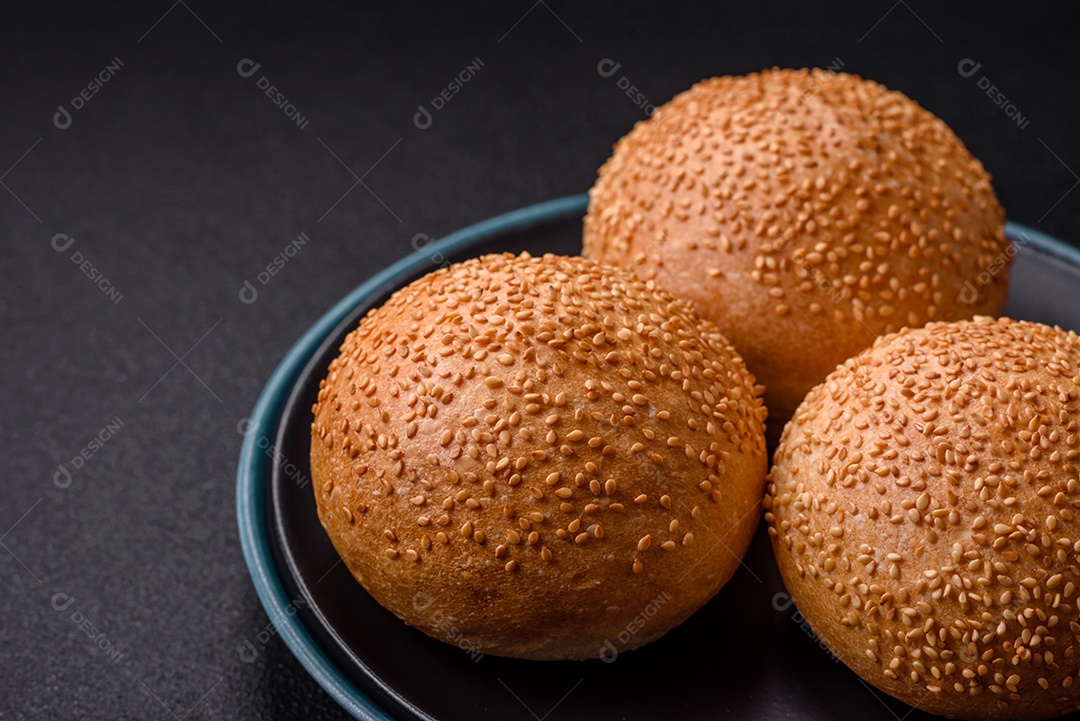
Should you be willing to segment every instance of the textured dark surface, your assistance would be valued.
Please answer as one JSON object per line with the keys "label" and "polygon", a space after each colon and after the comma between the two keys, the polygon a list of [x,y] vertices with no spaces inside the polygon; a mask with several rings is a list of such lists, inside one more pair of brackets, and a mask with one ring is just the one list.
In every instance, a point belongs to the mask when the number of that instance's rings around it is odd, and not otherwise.
{"label": "textured dark surface", "polygon": [[[0,346],[0,478],[0,717],[107,718],[336,718],[342,714],[274,637],[260,642],[267,623],[246,573],[235,530],[234,473],[241,437],[236,428],[286,349],[329,305],[381,267],[410,252],[415,234],[440,235],[498,212],[587,189],[613,144],[643,113],[617,86],[625,76],[655,105],[707,75],[834,63],[903,91],[947,121],[990,170],[1009,216],[1069,240],[1080,239],[1080,192],[1070,193],[1080,168],[1074,27],[1058,6],[1026,3],[1000,8],[911,2],[809,7],[762,3],[683,10],[523,1],[468,7],[403,3],[393,8],[233,5],[113,2],[107,11],[51,3],[2,13],[0,131],[0,318],[7,336]],[[483,66],[421,131],[413,116],[477,58]],[[123,65],[62,130],[53,118],[116,57]],[[281,90],[308,122],[301,130],[258,88],[262,75]],[[1028,120],[1021,129],[978,86],[985,75]],[[257,275],[303,231],[309,239],[264,286]],[[114,303],[71,260],[87,258],[123,297]],[[119,430],[78,470],[71,461],[109,424]],[[246,279],[260,292],[251,305],[237,297]],[[983,63],[971,78],[956,71],[965,57]],[[250,78],[236,71],[245,57],[262,64]],[[260,651],[250,664],[237,651],[246,639]],[[622,64],[610,78],[596,70],[604,58]]]}

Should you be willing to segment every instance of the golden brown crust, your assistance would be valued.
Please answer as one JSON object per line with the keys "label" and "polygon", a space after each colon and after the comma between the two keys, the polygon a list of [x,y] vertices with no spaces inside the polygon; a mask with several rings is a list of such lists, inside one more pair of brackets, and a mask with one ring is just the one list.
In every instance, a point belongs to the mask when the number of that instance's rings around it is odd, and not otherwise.
{"label": "golden brown crust", "polygon": [[592,658],[643,645],[682,621],[715,593],[734,572],[757,524],[767,462],[763,433],[765,411],[752,377],[724,337],[681,302],[623,271],[577,257],[488,255],[437,271],[400,290],[349,334],[322,385],[313,414],[311,464],[320,519],[351,571],[378,602],[429,635],[479,652],[536,659]]}
{"label": "golden brown crust", "polygon": [[1011,259],[1002,210],[983,167],[942,121],[903,95],[853,75],[776,69],[742,77],[712,77],[677,96],[620,140],[592,190],[584,234],[584,255],[626,267],[693,301],[701,315],[713,321],[740,352],[765,389],[771,421],[788,418],[808,390],[847,358],[870,345],[876,335],[930,322],[1000,314],[1004,307]]}
{"label": "golden brown crust", "polygon": [[1080,493],[1080,337],[1036,323],[978,318],[973,321],[934,324],[882,338],[872,348],[845,363],[809,394],[784,432],[770,476],[765,515],[782,578],[799,609],[830,649],[869,683],[923,710],[960,718],[1050,718],[1080,706],[1080,567]]}

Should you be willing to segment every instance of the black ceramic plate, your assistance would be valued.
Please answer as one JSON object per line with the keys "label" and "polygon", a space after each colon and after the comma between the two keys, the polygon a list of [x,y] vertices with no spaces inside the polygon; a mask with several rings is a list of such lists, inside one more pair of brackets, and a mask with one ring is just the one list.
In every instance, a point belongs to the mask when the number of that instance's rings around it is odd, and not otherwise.
{"label": "black ceramic plate", "polygon": [[[345,335],[369,309],[380,304],[394,291],[442,264],[497,251],[579,253],[585,196],[575,196],[496,218],[424,249],[363,285],[312,328],[283,361],[253,413],[240,464],[238,496],[241,535],[247,560],[260,595],[280,634],[316,679],[355,717],[452,720],[503,719],[713,719],[722,717],[764,719],[933,718],[873,690],[824,650],[785,596],[767,540],[760,530],[742,566],[718,596],[681,626],[657,642],[608,662],[526,662],[476,655],[432,639],[402,623],[368,596],[344,567],[317,519],[308,466],[309,427],[318,385]],[[1030,229],[1009,225],[1017,254],[1007,315],[1080,329],[1080,252]]]}

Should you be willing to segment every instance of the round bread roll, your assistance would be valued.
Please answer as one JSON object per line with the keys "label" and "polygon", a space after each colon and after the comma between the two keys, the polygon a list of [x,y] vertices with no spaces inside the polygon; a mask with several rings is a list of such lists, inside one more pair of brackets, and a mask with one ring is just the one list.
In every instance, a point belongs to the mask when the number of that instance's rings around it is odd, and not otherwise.
{"label": "round bread roll", "polygon": [[786,421],[808,391],[844,360],[869,346],[877,335],[930,322],[1001,314],[1005,304],[1012,253],[1004,231],[1004,215],[985,170],[943,122],[903,95],[856,76],[822,71],[773,70],[741,77],[709,78],[674,98],[619,141],[592,189],[584,229],[584,255],[625,267],[694,302],[699,314],[715,323],[738,350],[765,390],[771,425]]}
{"label": "round bread roll", "polygon": [[735,571],[758,523],[767,462],[761,390],[724,337],[681,302],[626,272],[579,257],[490,255],[435,271],[396,293],[348,335],[319,390],[312,428],[311,467],[320,520],[351,572],[375,599],[409,624],[432,636],[479,653],[534,659],[605,659],[658,638],[711,598]]}
{"label": "round bread roll", "polygon": [[925,711],[965,719],[1043,719],[1080,707],[1080,412],[1080,339],[1073,333],[1035,323],[983,318],[936,324],[887,336],[839,368],[807,396],[784,432],[770,477],[765,514],[780,572],[796,606],[829,648],[868,683]]}

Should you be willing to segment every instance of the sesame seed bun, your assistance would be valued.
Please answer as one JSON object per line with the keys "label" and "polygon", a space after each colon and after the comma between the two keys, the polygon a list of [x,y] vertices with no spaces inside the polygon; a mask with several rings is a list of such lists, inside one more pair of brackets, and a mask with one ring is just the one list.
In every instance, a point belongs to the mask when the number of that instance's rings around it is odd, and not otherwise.
{"label": "sesame seed bun", "polygon": [[592,189],[584,230],[584,255],[625,267],[694,302],[699,314],[713,321],[739,351],[765,390],[771,425],[786,421],[808,391],[843,361],[871,344],[876,335],[935,322],[1003,312],[1012,256],[1004,230],[1004,215],[986,172],[945,123],[902,94],[856,76],[822,70],[771,70],[746,76],[707,79],[671,100],[619,141]]}
{"label": "sesame seed bun", "polygon": [[712,597],[735,571],[758,522],[767,464],[761,391],[727,340],[680,301],[624,271],[578,257],[490,255],[435,271],[394,294],[385,305],[369,313],[346,339],[320,388],[312,428],[311,467],[320,520],[351,572],[373,597],[407,623],[437,638],[480,653],[534,659],[607,658],[660,637]]}
{"label": "sesame seed bun", "polygon": [[1042,719],[1080,707],[1080,571],[1077,556],[1080,540],[1080,340],[1074,333],[1031,322],[979,318],[896,332],[841,366],[809,394],[786,428],[770,475],[765,515],[780,571],[796,606],[829,648],[867,682],[925,711],[966,719]]}

